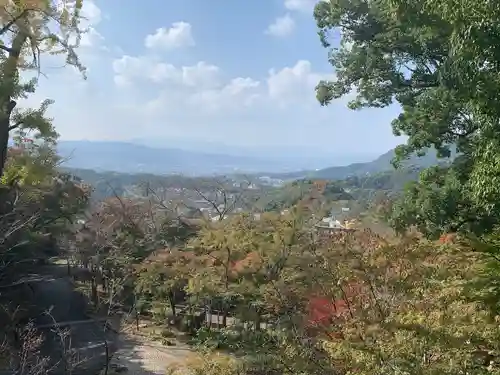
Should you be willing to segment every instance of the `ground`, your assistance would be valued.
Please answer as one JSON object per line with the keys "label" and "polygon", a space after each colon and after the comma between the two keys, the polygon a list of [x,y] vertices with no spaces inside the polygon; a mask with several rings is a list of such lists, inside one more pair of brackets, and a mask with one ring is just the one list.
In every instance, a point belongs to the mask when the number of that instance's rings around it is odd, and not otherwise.
{"label": "ground", "polygon": [[181,366],[191,358],[195,357],[196,353],[185,344],[176,341],[176,346],[166,346],[161,343],[148,338],[128,333],[123,333],[120,338],[118,350],[114,356],[111,367],[123,367],[124,373],[128,375],[165,375],[168,369],[177,366]]}

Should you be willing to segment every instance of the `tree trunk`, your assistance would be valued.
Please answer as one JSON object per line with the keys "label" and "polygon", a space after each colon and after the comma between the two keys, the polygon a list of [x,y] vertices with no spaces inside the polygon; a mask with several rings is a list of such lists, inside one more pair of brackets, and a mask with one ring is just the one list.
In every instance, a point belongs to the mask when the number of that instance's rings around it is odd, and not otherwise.
{"label": "tree trunk", "polygon": [[27,34],[21,30],[18,30],[14,37],[11,48],[9,52],[9,56],[3,69],[3,73],[2,92],[0,96],[0,177],[4,176],[3,175],[7,158],[8,145],[10,129],[10,120],[11,114],[16,105],[16,101],[12,100],[12,96],[15,90],[19,59],[23,45],[24,45],[27,39]]}
{"label": "tree trunk", "polygon": [[170,293],[168,298],[169,300],[170,306],[172,313],[173,318],[175,321],[176,317],[176,312],[175,299],[175,295],[174,293]]}
{"label": "tree trunk", "polygon": [[91,295],[92,303],[93,303],[95,307],[97,307],[98,301],[97,290],[96,279],[94,275],[92,275],[91,280]]}
{"label": "tree trunk", "polygon": [[225,329],[227,326],[227,316],[228,314],[227,309],[225,306],[223,310],[222,323],[222,324]]}
{"label": "tree trunk", "polygon": [[139,309],[138,305],[137,296],[135,292],[134,291],[133,298],[134,298],[133,305],[135,313],[136,330],[139,331]]}
{"label": "tree trunk", "polygon": [[135,317],[136,325],[136,329],[138,332],[140,328],[139,319],[139,314],[136,306],[135,311]]}
{"label": "tree trunk", "polygon": [[[5,113],[3,108],[0,121],[0,177],[4,176],[3,175],[4,169],[7,158],[9,136],[10,116],[6,113]],[[5,104],[2,105],[5,107]]]}
{"label": "tree trunk", "polygon": [[261,327],[261,317],[259,312],[256,312],[256,315],[254,323],[255,325],[255,331],[259,331]]}

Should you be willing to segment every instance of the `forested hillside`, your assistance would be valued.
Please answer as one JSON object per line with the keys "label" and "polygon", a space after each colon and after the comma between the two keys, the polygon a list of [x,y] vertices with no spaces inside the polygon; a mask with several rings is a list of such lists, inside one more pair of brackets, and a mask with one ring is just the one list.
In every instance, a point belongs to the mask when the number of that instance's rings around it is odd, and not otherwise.
{"label": "forested hillside", "polygon": [[[286,180],[294,179],[307,178],[334,180],[341,180],[355,176],[363,176],[394,171],[393,161],[396,156],[396,150],[391,150],[372,161],[361,163],[355,163],[344,166],[335,166],[312,171],[299,171],[290,173],[270,174],[274,177]],[[425,149],[425,154],[421,156],[414,155],[409,155],[407,159],[403,160],[399,163],[399,168],[412,170],[417,169],[421,169],[440,164],[449,164],[456,156],[455,152],[451,152],[449,157],[438,158],[434,148]],[[453,146],[452,151],[456,150]]]}

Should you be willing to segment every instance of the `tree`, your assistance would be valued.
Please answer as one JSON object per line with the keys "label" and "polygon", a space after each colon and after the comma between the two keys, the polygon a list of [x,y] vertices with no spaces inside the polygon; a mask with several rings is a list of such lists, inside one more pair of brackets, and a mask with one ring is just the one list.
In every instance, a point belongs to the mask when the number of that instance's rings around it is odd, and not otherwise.
{"label": "tree", "polygon": [[[353,109],[385,107],[395,102],[401,106],[402,112],[392,123],[394,135],[408,135],[407,143],[398,147],[395,164],[415,152],[424,153],[430,148],[435,148],[439,156],[446,157],[456,150],[460,156],[448,168],[451,176],[445,182],[454,184],[453,196],[461,203],[436,218],[433,227],[443,231],[450,226],[462,231],[472,230],[478,233],[490,231],[500,219],[500,199],[498,158],[500,109],[497,104],[497,94],[500,88],[499,53],[498,41],[500,29],[497,19],[499,8],[497,4],[491,6],[486,13],[481,13],[484,3],[464,5],[462,1],[448,0],[441,2],[430,0],[411,1],[403,0],[332,0],[318,3],[314,11],[322,43],[331,53],[330,60],[336,71],[335,80],[319,82],[316,95],[322,105],[327,105],[333,100],[354,92],[355,96],[348,106]],[[428,192],[430,185],[435,187],[440,184],[436,179],[424,178],[420,183],[428,186],[411,190],[409,194]],[[331,46],[331,34],[341,32],[341,47]],[[468,213],[462,210],[471,210],[483,225],[472,225]],[[453,223],[454,217],[447,214],[459,215],[463,220]],[[433,215],[428,214],[426,220],[434,220]]]}
{"label": "tree", "polygon": [[[239,295],[232,287],[235,276],[233,272],[234,263],[245,257],[251,249],[244,240],[245,230],[250,232],[252,223],[239,216],[235,216],[222,221],[222,217],[213,223],[208,222],[200,231],[197,237],[193,238],[188,245],[197,257],[195,261],[197,265],[196,270],[190,278],[187,290],[191,294],[197,297],[200,302],[208,306],[217,305],[222,312],[223,318],[223,326],[226,326],[229,311]],[[219,209],[220,216],[225,212]]]}
{"label": "tree", "polygon": [[[193,373],[203,373],[201,368],[216,369],[217,373],[242,374],[344,374],[348,373],[365,374],[498,374],[500,353],[498,319],[498,291],[491,279],[498,280],[498,273],[490,274],[491,258],[465,245],[443,245],[413,238],[405,238],[398,242],[387,242],[367,230],[337,236],[336,241],[320,246],[302,246],[301,260],[289,259],[275,283],[267,283],[269,287],[278,286],[276,295],[288,308],[288,323],[253,334],[227,333],[224,337],[236,337],[231,349],[237,353],[233,362],[227,364],[208,362],[193,366]],[[308,297],[310,303],[303,306],[281,296],[296,294],[298,288],[299,296]],[[259,294],[255,288],[255,299],[268,300],[265,293]],[[499,260],[493,260],[497,270]]]}
{"label": "tree", "polygon": [[16,141],[15,146],[9,149],[10,154],[0,184],[0,226],[2,235],[0,237],[0,260],[1,268],[0,277],[5,275],[3,266],[10,266],[6,269],[14,275],[19,271],[17,266],[35,259],[41,259],[58,254],[58,239],[69,233],[71,224],[74,218],[86,208],[90,192],[87,187],[71,176],[59,173],[56,168],[59,160],[51,144],[35,142],[27,139]]}
{"label": "tree", "polygon": [[49,0],[3,0],[0,4],[0,35],[2,39],[0,46],[0,176],[2,176],[6,160],[10,132],[18,130],[22,133],[34,131],[34,138],[42,138],[54,140],[57,134],[54,129],[50,120],[44,116],[50,101],[43,102],[39,108],[26,110],[16,109],[17,100],[24,98],[35,90],[37,83],[37,75],[25,83],[21,79],[21,72],[35,71],[40,75],[41,67],[40,55],[45,54],[56,55],[65,54],[67,64],[77,67],[84,74],[84,70],[75,52],[75,48],[79,45],[81,34],[79,23],[81,16],[82,0],[77,0],[73,2],[64,2]]}
{"label": "tree", "polygon": [[177,317],[176,310],[176,305],[183,293],[183,289],[188,279],[191,268],[191,253],[187,252],[166,249],[155,253],[138,266],[136,286],[136,294],[148,296],[155,301],[168,301],[174,321]]}

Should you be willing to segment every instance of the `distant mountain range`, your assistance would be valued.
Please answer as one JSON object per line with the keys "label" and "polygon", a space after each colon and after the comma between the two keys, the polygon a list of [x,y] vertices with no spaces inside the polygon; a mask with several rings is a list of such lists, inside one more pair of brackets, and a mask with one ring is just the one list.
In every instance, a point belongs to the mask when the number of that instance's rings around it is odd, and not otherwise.
{"label": "distant mountain range", "polygon": [[[58,145],[58,152],[65,159],[63,166],[68,168],[89,169],[97,171],[110,171],[129,174],[144,173],[163,175],[172,174],[182,174],[190,176],[232,174],[244,173],[258,175],[264,175],[285,180],[291,180],[305,177],[338,180],[351,176],[372,174],[392,170],[391,160],[394,156],[394,149],[369,162],[330,167],[322,169],[296,171],[301,167],[292,161],[298,156],[283,155],[280,159],[276,157],[234,155],[172,148],[158,148],[132,143],[97,141],[60,141]],[[424,157],[412,157],[406,162],[406,166],[427,167],[439,163],[434,151],[430,150]]]}
{"label": "distant mountain range", "polygon": [[[91,169],[98,171],[110,171],[126,173],[174,174],[197,175],[229,174],[238,173],[281,172],[289,172],[301,168],[296,165],[297,157],[285,155],[281,158],[274,156],[269,157],[264,153],[260,156],[252,156],[225,154],[223,148],[219,153],[173,148],[150,147],[142,144],[119,142],[93,141],[59,141],[58,146],[58,152],[65,160],[63,166],[68,168]],[[322,165],[329,165],[324,160]]]}

